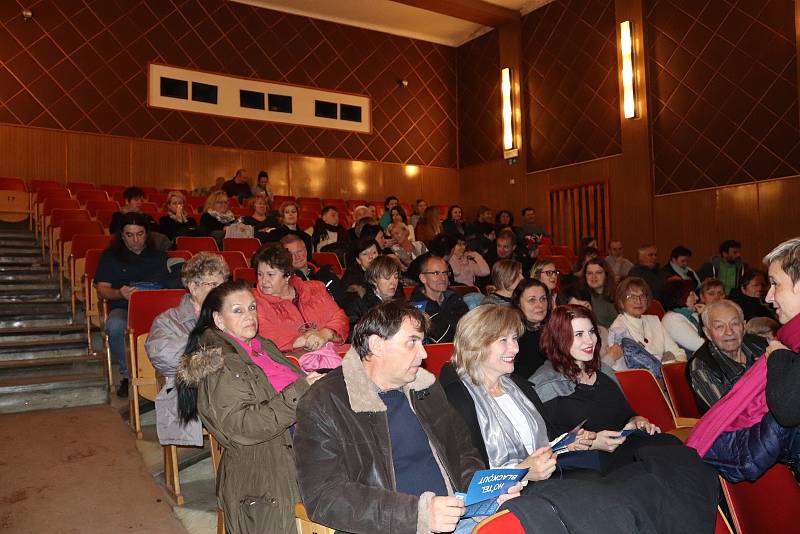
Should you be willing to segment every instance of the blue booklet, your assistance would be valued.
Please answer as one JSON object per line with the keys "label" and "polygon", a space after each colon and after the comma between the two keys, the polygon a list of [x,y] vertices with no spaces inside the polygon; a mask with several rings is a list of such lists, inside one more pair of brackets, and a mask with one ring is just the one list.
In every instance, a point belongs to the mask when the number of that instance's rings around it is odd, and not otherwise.
{"label": "blue booklet", "polygon": [[457,497],[462,498],[466,507],[464,518],[479,516],[486,516],[494,514],[499,507],[497,503],[497,497],[507,492],[508,488],[520,481],[527,474],[528,469],[501,469],[478,470],[473,477],[466,494],[462,493],[454,493]]}
{"label": "blue booklet", "polygon": [[550,446],[555,454],[558,455],[568,452],[568,446],[575,441],[579,432],[588,419],[584,419],[575,427],[569,432],[561,435],[550,442]]}

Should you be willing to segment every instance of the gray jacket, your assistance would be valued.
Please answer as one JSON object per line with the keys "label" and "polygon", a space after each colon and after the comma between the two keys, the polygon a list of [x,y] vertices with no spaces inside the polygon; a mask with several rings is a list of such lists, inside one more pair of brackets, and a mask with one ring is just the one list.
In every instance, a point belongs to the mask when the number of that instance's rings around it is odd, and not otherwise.
{"label": "gray jacket", "polygon": [[177,390],[174,386],[175,374],[185,350],[189,335],[196,323],[197,318],[190,294],[185,294],[177,307],[171,308],[157,316],[152,325],[145,344],[146,352],[157,373],[166,378],[166,382],[155,398],[157,433],[161,444],[203,446],[202,425],[197,419],[185,425],[179,421],[177,410]]}
{"label": "gray jacket", "polygon": [[[576,383],[565,375],[555,370],[550,361],[546,361],[528,380],[533,383],[535,390],[543,403],[547,402],[558,397],[568,396],[574,393],[576,388]],[[611,378],[617,385],[621,387],[613,369],[604,363],[601,366],[601,371]]]}

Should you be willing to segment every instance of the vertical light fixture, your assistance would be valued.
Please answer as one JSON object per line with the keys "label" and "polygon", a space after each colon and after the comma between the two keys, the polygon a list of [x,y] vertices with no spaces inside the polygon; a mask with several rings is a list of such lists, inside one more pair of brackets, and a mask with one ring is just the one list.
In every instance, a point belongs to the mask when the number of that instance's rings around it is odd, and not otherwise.
{"label": "vertical light fixture", "polygon": [[620,23],[620,45],[622,61],[623,108],[624,117],[628,119],[636,118],[638,115],[636,102],[635,85],[635,80],[633,64],[633,55],[632,26],[629,20]]}
{"label": "vertical light fixture", "polygon": [[507,67],[501,70],[502,115],[503,133],[503,150],[510,150],[514,148],[514,135],[513,120],[512,97],[511,74],[511,69]]}

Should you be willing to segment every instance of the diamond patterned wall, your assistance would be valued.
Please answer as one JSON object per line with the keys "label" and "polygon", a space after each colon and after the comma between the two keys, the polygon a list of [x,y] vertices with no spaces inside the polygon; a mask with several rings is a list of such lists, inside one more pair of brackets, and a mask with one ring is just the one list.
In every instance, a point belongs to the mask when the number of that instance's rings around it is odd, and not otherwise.
{"label": "diamond patterned wall", "polygon": [[798,121],[794,2],[786,0],[649,0],[645,4],[647,50],[649,59],[649,95],[654,167],[654,192],[660,194],[741,183],[800,174],[800,125]]}
{"label": "diamond patterned wall", "polygon": [[460,168],[502,158],[502,133],[499,46],[498,30],[494,30],[463,45],[458,48],[458,112],[459,162]]}
{"label": "diamond patterned wall", "polygon": [[[22,2],[35,14],[27,23],[20,15],[23,5],[15,0],[1,0],[0,5],[0,122],[141,138],[332,157],[448,167],[457,167],[457,62],[454,48],[220,0],[34,0]],[[372,97],[373,131],[371,135],[217,117],[151,108],[146,106],[146,69],[149,61],[236,75],[363,94]],[[399,79],[408,79],[408,88],[398,87]]]}
{"label": "diamond patterned wall", "polygon": [[621,136],[614,0],[557,0],[526,15],[522,20],[523,64],[524,119],[527,135],[527,168],[530,172],[621,153]]}

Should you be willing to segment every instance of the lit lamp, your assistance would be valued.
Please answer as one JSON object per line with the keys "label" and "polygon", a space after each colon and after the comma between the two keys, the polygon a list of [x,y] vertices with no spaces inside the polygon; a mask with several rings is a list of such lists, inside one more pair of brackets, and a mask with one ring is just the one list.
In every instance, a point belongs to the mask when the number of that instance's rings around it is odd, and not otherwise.
{"label": "lit lamp", "polygon": [[622,60],[623,109],[624,117],[629,119],[638,117],[635,94],[635,79],[633,67],[633,56],[632,27],[630,21],[625,21],[620,24],[620,45]]}
{"label": "lit lamp", "polygon": [[515,146],[514,125],[512,99],[511,68],[503,68],[501,71],[502,117],[503,133],[503,143],[504,157],[511,165],[515,162],[518,155],[518,150]]}

